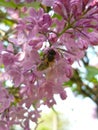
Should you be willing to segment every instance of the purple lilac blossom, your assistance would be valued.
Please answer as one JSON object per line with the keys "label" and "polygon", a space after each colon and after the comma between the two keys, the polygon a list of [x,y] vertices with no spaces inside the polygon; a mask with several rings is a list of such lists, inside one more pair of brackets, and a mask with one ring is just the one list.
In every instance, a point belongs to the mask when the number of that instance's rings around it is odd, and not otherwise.
{"label": "purple lilac blossom", "polygon": [[[7,130],[7,126],[9,127],[14,124],[19,124],[25,129],[29,129],[29,120],[37,123],[38,118],[40,117],[40,113],[39,109],[42,104],[47,105],[49,108],[56,104],[56,101],[53,94],[59,94],[62,100],[66,99],[67,95],[66,92],[62,86],[64,82],[68,81],[72,76],[73,72],[72,68],[72,64],[76,61],[78,62],[84,55],[86,50],[89,46],[98,45],[98,2],[94,0],[49,0],[44,0],[40,1],[47,6],[52,6],[54,13],[56,13],[63,18],[60,20],[51,16],[50,14],[46,12],[41,8],[38,11],[33,8],[28,9],[26,16],[23,18],[19,18],[19,15],[17,20],[18,24],[16,28],[16,33],[14,38],[9,38],[9,42],[13,43],[13,49],[9,48],[4,49],[1,45],[0,48],[0,63],[4,65],[6,73],[9,77],[9,79],[13,81],[13,88],[18,90],[18,95],[13,94],[14,98],[13,99],[7,90],[1,87],[0,90],[1,95],[0,104],[0,109],[2,120],[0,123],[0,128]],[[52,58],[52,62],[50,64],[47,54],[51,49],[54,50],[55,54]],[[42,66],[45,69],[38,69],[38,66]],[[26,2],[31,2],[31,0],[26,0]],[[16,0],[16,2],[20,2],[20,0]],[[29,109],[33,106],[33,110]],[[51,53],[49,56],[51,57]],[[12,101],[14,105],[12,105]]]}

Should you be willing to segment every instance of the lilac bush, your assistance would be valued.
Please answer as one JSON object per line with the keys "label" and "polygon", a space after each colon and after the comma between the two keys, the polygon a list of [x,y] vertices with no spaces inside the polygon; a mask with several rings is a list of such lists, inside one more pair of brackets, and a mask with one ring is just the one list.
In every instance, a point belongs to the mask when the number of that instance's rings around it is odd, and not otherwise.
{"label": "lilac bush", "polygon": [[[19,0],[15,0],[16,3],[27,2],[39,2],[41,5],[39,9],[37,10],[31,7],[29,8],[26,7],[22,8],[21,13],[25,13],[24,17],[20,17],[19,12],[13,9],[7,9],[10,17],[16,20],[15,26],[13,27],[14,31],[11,38],[10,35],[8,39],[9,44],[5,49],[4,44],[1,40],[0,55],[0,64],[4,66],[4,70],[2,73],[0,81],[1,82],[0,87],[0,96],[1,94],[0,103],[0,114],[1,112],[0,121],[0,130],[9,130],[11,126],[15,124],[19,124],[24,130],[30,130],[29,121],[37,123],[38,119],[40,116],[40,109],[39,109],[41,105],[47,105],[50,109],[55,103],[56,105],[56,100],[54,98],[54,94],[59,94],[62,100],[66,99],[67,95],[63,87],[63,83],[69,81],[73,73],[72,65],[75,61],[79,62],[80,59],[84,57],[85,52],[88,47],[98,45],[98,4],[97,0],[25,0],[23,1]],[[12,86],[8,87],[3,87],[5,80],[9,80],[12,82]],[[50,9],[49,11],[45,10],[48,6]],[[16,12],[16,15],[11,15]]]}

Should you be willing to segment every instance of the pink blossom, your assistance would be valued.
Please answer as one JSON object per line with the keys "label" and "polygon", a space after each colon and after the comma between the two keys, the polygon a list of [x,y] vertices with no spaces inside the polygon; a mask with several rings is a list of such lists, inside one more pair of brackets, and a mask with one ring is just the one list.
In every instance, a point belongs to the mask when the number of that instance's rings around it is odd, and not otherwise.
{"label": "pink blossom", "polygon": [[20,69],[16,66],[10,66],[12,67],[7,70],[9,75],[10,75],[10,79],[12,79],[14,83],[15,87],[20,87],[18,86],[22,83],[23,79],[23,76]]}
{"label": "pink blossom", "polygon": [[[27,8],[22,12],[25,12],[24,18],[19,18],[19,12],[17,16],[18,21],[15,33],[12,38],[9,38],[9,43],[10,45],[10,41],[12,46],[8,45],[4,50],[2,41],[0,47],[0,60],[4,67],[4,74],[2,74],[7,76],[0,82],[10,79],[13,85],[11,89],[10,88],[6,89],[5,86],[0,88],[0,96],[1,94],[0,105],[1,118],[0,125],[1,130],[3,129],[7,130],[7,126],[9,127],[14,124],[19,124],[23,129],[29,130],[29,122],[30,120],[37,123],[38,118],[40,117],[40,113],[39,109],[42,104],[46,105],[51,108],[57,102],[54,98],[54,94],[59,94],[62,100],[66,99],[67,95],[66,92],[62,86],[64,82],[67,82],[71,78],[73,74],[72,65],[75,61],[79,61],[84,55],[86,50],[89,46],[98,45],[98,2],[94,0],[54,0],[56,1],[50,0],[36,0],[45,6],[52,6],[53,8],[53,16],[49,12],[41,8],[38,11],[33,8]],[[24,0],[24,2],[34,2],[34,0]],[[19,0],[15,0],[16,3],[22,2]],[[58,18],[60,14],[60,19]],[[50,7],[50,11],[52,8]]]}
{"label": "pink blossom", "polygon": [[23,127],[24,127],[24,119],[26,119],[26,116],[24,114],[28,111],[26,110],[21,106],[15,106],[17,107],[14,106],[9,109],[9,113],[8,114],[10,118],[9,121],[9,126],[12,126],[14,124],[18,124]]}
{"label": "pink blossom", "polygon": [[0,120],[0,130],[9,130],[8,126],[6,121],[4,121]]}
{"label": "pink blossom", "polygon": [[42,0],[42,4],[46,5],[47,6],[52,6],[54,1],[55,0]]}
{"label": "pink blossom", "polygon": [[6,53],[2,54],[2,61],[3,63],[6,67],[11,65],[14,64],[15,59],[15,55],[14,57],[13,53],[8,53],[4,52]]}
{"label": "pink blossom", "polygon": [[40,116],[40,114],[39,114],[41,111],[36,110],[34,111],[29,112],[28,117],[32,120],[30,121],[37,122],[37,120]]}
{"label": "pink blossom", "polygon": [[2,87],[0,87],[0,97],[1,95],[0,100],[0,113],[2,113],[7,109],[10,107],[12,100],[13,102],[13,97],[10,95],[9,94],[7,90]]}
{"label": "pink blossom", "polygon": [[62,100],[66,99],[67,95],[66,96],[66,91],[62,91],[60,94],[60,96]]}
{"label": "pink blossom", "polygon": [[12,18],[16,20],[20,19],[19,18],[19,11],[11,8],[8,8],[7,11],[8,13],[11,17]]}

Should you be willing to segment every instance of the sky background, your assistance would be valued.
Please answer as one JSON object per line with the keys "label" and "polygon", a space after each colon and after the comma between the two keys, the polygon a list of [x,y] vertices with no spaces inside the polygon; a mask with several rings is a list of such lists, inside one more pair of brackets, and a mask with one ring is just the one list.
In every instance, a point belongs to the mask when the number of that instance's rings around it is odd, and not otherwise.
{"label": "sky background", "polygon": [[[66,126],[66,124],[64,130],[98,130],[98,119],[96,117],[96,105],[92,100],[88,98],[84,98],[81,96],[75,97],[73,93],[70,88],[66,88],[67,94],[67,99],[62,101],[59,97],[59,96],[56,95],[55,97],[57,102],[57,105],[54,106],[55,110],[59,112],[63,115],[64,120],[66,120],[70,123]],[[44,111],[43,113],[47,115],[49,113],[50,109],[46,108],[48,107],[43,106],[42,109]]]}
{"label": "sky background", "polygon": [[[77,97],[75,97],[69,88],[66,89],[68,97],[67,98],[65,101],[62,101],[58,100],[58,107],[57,109],[63,113],[65,114],[63,115],[67,118],[65,119],[68,119],[71,125],[69,125],[69,129],[67,130],[84,130],[82,129],[89,130],[98,130],[98,119],[96,118],[96,114],[95,109],[96,111],[96,106],[94,102],[88,98],[82,98],[81,96]],[[60,106],[59,104],[60,102]],[[66,128],[64,129],[66,130]]]}

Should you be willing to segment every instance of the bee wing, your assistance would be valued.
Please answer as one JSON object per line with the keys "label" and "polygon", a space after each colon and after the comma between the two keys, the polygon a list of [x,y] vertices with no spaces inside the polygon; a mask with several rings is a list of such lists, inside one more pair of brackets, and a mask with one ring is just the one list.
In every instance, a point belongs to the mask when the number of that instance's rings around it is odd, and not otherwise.
{"label": "bee wing", "polygon": [[44,61],[42,62],[37,66],[37,70],[42,71],[48,68],[49,67],[49,63]]}

